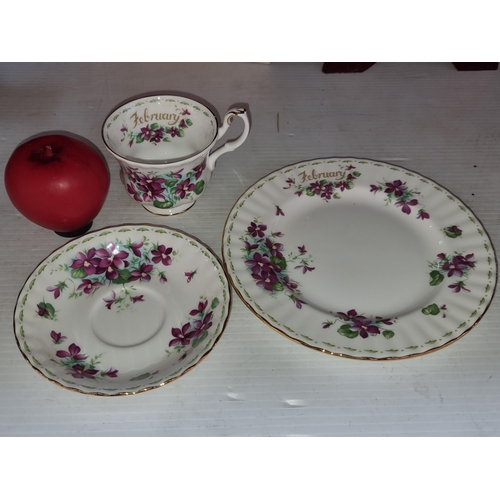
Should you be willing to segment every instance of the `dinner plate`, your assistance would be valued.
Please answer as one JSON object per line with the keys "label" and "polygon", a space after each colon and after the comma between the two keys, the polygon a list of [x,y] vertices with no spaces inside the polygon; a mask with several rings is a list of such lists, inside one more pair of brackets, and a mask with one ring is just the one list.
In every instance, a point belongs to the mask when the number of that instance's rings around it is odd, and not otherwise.
{"label": "dinner plate", "polygon": [[448,345],[468,332],[486,312],[494,294],[497,277],[496,257],[490,239],[480,222],[460,200],[436,183],[412,171],[386,163],[355,158],[329,158],[302,162],[272,172],[249,188],[237,201],[228,216],[223,233],[223,256],[232,284],[240,297],[255,314],[275,330],[300,344],[330,354],[360,359],[398,359],[425,354]]}
{"label": "dinner plate", "polygon": [[231,309],[231,294],[227,277],[221,261],[206,245],[184,232],[162,226],[144,225],[123,225],[101,229],[69,242],[51,254],[33,271],[20,292],[14,313],[14,327],[16,340],[23,356],[40,374],[63,387],[88,394],[103,395],[129,395],[162,386],[180,377],[196,365],[211,351],[223,332]]}

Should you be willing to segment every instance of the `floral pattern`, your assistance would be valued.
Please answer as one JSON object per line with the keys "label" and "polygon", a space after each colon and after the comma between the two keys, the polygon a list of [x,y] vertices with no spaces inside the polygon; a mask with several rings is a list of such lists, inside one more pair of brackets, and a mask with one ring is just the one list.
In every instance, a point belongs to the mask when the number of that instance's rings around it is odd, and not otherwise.
{"label": "floral pattern", "polygon": [[[161,142],[170,142],[176,137],[181,138],[185,136],[185,130],[193,125],[192,119],[186,118],[182,118],[178,125],[179,126],[172,126],[162,125],[156,122],[152,123],[140,128],[138,132],[129,131],[126,125],[123,125],[120,130],[123,134],[121,141],[127,140],[130,148],[134,143],[138,144],[146,142],[156,145]],[[188,110],[183,108],[181,113],[183,117],[191,114]]]}
{"label": "floral pattern", "polygon": [[[176,351],[181,351],[190,345],[194,348],[196,347],[207,338],[209,329],[212,327],[213,312],[218,306],[220,301],[217,297],[213,298],[210,304],[206,298],[200,296],[200,301],[196,307],[190,311],[188,321],[178,327],[173,327],[171,331],[173,338],[169,343],[169,347],[174,347]],[[170,354],[170,351],[166,350],[167,354]]]}
{"label": "floral pattern", "polygon": [[352,339],[359,336],[364,339],[382,334],[386,339],[394,338],[394,331],[385,327],[390,326],[397,322],[397,318],[392,319],[380,317],[371,318],[358,314],[356,310],[352,309],[346,313],[342,312],[338,312],[333,315],[337,318],[333,321],[330,320],[323,323],[323,329],[328,329],[339,320],[342,323],[337,332],[346,337]]}
{"label": "floral pattern", "polygon": [[441,253],[437,255],[437,260],[428,264],[432,270],[430,273],[430,286],[438,286],[446,278],[460,278],[447,287],[458,293],[461,291],[470,292],[465,286],[465,282],[467,279],[470,271],[476,267],[476,263],[473,252],[464,256],[462,252],[456,252],[452,255],[448,255]]}
{"label": "floral pattern", "polygon": [[[118,375],[118,370],[113,368],[106,370],[99,370],[97,365],[101,364],[99,360],[102,355],[97,355],[88,361],[88,355],[81,352],[81,348],[72,342],[67,348],[67,350],[59,349],[54,352],[57,359],[52,359],[51,361],[65,368],[66,372],[74,378],[81,379],[116,378]],[[60,345],[68,338],[60,333],[52,330],[50,336],[54,345]]]}
{"label": "floral pattern", "polygon": [[454,239],[459,237],[463,235],[463,231],[455,225],[443,228],[443,233],[450,238]]}
{"label": "floral pattern", "polygon": [[[354,182],[361,174],[353,165],[346,167],[344,172],[340,172],[345,175],[345,171],[349,171],[346,177],[339,180],[331,181],[326,179],[332,174],[338,174],[338,172],[324,173],[316,174],[314,169],[310,176],[302,175],[304,181],[301,183],[296,181],[295,177],[289,177],[286,181],[287,185],[282,189],[293,189],[295,195],[300,197],[304,194],[311,197],[318,196],[327,202],[332,199],[341,199],[340,193],[355,188]],[[276,215],[284,215],[279,207],[276,204]],[[314,182],[304,183],[305,179],[309,180],[312,176]]]}
{"label": "floral pattern", "polygon": [[[417,196],[421,194],[420,192],[414,189],[409,189],[406,183],[398,179],[391,182],[378,183],[378,185],[370,184],[370,192],[376,194],[382,190],[386,195],[385,201],[389,204],[395,203],[393,204],[400,208],[402,212],[408,215],[412,212],[412,207],[417,207],[421,204]],[[430,216],[424,209],[423,204],[422,207],[417,210],[417,219],[425,220],[430,218]]]}
{"label": "floral pattern", "polygon": [[133,199],[140,203],[152,203],[156,208],[167,209],[172,207],[181,200],[193,198],[193,194],[200,195],[203,191],[205,187],[205,181],[201,178],[206,166],[206,159],[200,164],[185,173],[183,168],[173,172],[169,172],[161,175],[156,172],[152,172],[144,174],[131,167],[122,167],[127,179],[126,186],[128,192]]}
{"label": "floral pattern", "polygon": [[300,310],[306,302],[300,298],[302,294],[299,288],[299,283],[289,277],[289,268],[298,269],[303,274],[314,271],[315,268],[311,266],[312,258],[307,252],[305,245],[297,247],[298,252],[285,254],[284,245],[276,241],[285,235],[280,232],[274,232],[268,233],[267,225],[261,223],[259,219],[254,219],[249,225],[244,236],[240,238],[244,244],[243,249],[245,264],[257,286],[262,288],[271,294],[284,293],[294,302],[296,307]]}
{"label": "floral pattern", "polygon": [[37,312],[38,316],[39,316],[46,319],[52,320],[56,319],[56,311],[53,305],[47,302],[41,301],[43,302],[38,303],[37,306]]}
{"label": "floral pattern", "polygon": [[[76,298],[86,295],[91,295],[102,286],[117,285],[123,285],[118,295],[113,289],[108,296],[103,299],[106,308],[110,310],[114,304],[118,305],[118,311],[138,302],[144,301],[144,297],[136,293],[135,283],[150,281],[156,275],[160,283],[164,283],[168,281],[165,268],[172,264],[172,257],[177,256],[177,251],[162,244],[154,243],[144,236],[143,241],[133,241],[129,239],[125,241],[117,240],[98,247],[92,247],[87,250],[79,252],[71,259],[69,263],[61,267],[70,274],[70,277],[51,286],[46,289],[57,300],[68,287],[68,283],[72,284],[74,290],[69,294],[69,298]],[[53,319],[56,312],[53,305],[41,301],[38,305],[38,314],[49,319]]]}
{"label": "floral pattern", "polygon": [[[157,225],[118,225],[84,235],[55,250],[32,272],[19,296],[14,313],[15,333],[18,347],[29,363],[43,376],[63,387],[80,393],[107,396],[129,395],[160,387],[178,378],[197,365],[211,352],[225,329],[232,301],[232,295],[224,268],[215,254],[201,242],[182,232]],[[116,284],[106,279],[106,273],[99,274],[103,257],[99,249],[114,245],[113,262],[118,271],[127,270],[138,279]],[[175,338],[171,332],[172,327],[181,329],[187,321],[192,325],[195,335],[188,346],[176,345],[169,349],[168,344]],[[177,320],[168,304],[173,293],[184,302],[188,300],[185,320],[181,317]],[[127,301],[137,306],[137,313],[131,310],[115,318],[115,312]],[[122,303],[118,299],[125,288],[133,298],[126,297]],[[156,310],[163,305],[156,300],[165,301],[166,315]],[[89,287],[85,280],[102,284],[98,287]],[[196,284],[186,284],[189,272]],[[107,309],[103,297],[111,303],[111,314]],[[84,271],[80,278],[70,274]],[[150,349],[143,349],[144,342],[150,343]],[[168,286],[163,286],[164,280],[168,279]],[[153,271],[144,266],[153,265]],[[77,290],[83,284],[88,286]]]}

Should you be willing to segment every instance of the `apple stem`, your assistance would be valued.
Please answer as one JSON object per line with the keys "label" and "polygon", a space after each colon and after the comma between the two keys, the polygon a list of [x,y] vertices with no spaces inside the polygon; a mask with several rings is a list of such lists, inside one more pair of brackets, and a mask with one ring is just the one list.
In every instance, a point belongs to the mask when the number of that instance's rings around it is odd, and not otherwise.
{"label": "apple stem", "polygon": [[44,159],[49,160],[53,155],[53,151],[51,146],[46,144],[44,154]]}

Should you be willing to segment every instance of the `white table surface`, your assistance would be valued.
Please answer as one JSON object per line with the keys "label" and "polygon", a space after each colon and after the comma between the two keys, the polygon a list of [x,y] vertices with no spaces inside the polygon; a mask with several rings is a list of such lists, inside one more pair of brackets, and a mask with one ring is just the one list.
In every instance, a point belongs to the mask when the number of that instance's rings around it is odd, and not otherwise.
{"label": "white table surface", "polygon": [[[500,242],[500,167],[500,71],[457,72],[451,63],[413,64],[379,63],[363,74],[323,75],[320,63],[274,63],[267,65],[250,63],[60,64],[1,64],[0,69],[0,163],[2,170],[18,142],[43,131],[62,130],[84,136],[98,146],[105,155],[111,169],[111,188],[106,202],[92,229],[127,223],[165,224],[195,235],[221,256],[221,238],[226,216],[237,198],[259,178],[284,165],[318,157],[350,156],[391,162],[428,176],[462,199],[483,223],[497,249]],[[36,373],[18,352],[12,328],[12,316],[18,292],[35,266],[66,240],[29,222],[13,208],[2,185],[0,189],[0,436],[500,436],[500,297],[497,293],[487,314],[471,332],[454,344],[429,355],[391,362],[364,362],[325,355],[292,342],[265,326],[234,294],[232,314],[222,338],[210,355],[192,371],[165,387],[134,396],[113,398],[86,396],[55,386]],[[100,138],[101,123],[110,109],[130,96],[158,90],[186,92],[204,97],[222,114],[234,103],[246,102],[252,114],[252,129],[244,146],[220,158],[207,191],[193,209],[180,216],[165,219],[149,214],[132,201],[119,181],[117,162],[106,152]]]}

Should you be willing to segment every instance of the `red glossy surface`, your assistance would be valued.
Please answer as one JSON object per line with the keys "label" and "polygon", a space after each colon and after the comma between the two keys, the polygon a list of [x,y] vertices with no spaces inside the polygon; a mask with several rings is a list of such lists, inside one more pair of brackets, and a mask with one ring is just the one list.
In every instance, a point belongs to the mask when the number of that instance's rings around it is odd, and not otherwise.
{"label": "red glossy surface", "polygon": [[110,179],[108,167],[96,151],[82,141],[61,135],[48,135],[33,139],[19,146],[10,157],[5,170],[5,184],[10,200],[19,212],[34,223],[51,230],[63,232],[75,231],[89,223],[97,216],[105,201],[109,189]]}

